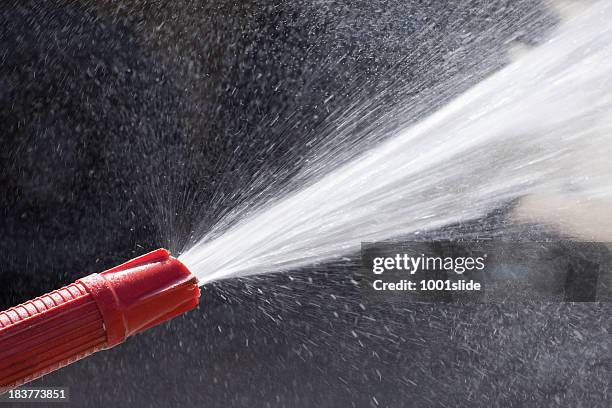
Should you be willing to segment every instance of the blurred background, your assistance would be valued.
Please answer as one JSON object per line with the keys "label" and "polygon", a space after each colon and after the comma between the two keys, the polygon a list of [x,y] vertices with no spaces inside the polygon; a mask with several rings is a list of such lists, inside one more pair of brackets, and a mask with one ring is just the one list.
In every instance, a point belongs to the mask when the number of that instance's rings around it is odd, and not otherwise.
{"label": "blurred background", "polygon": [[[310,161],[316,148],[333,141],[335,152],[349,147],[384,127],[394,128],[420,118],[507,63],[519,49],[539,43],[559,21],[559,14],[545,1],[295,1],[289,2],[179,1],[102,1],[4,1],[0,7],[0,298],[3,309],[163,245],[178,253],[227,213],[254,196],[284,185]],[[218,282],[206,287],[200,309],[37,381],[33,385],[71,387],[71,406],[183,406],[238,407],[569,406],[608,407],[612,348],[609,303],[559,304],[529,303],[475,305],[417,304],[369,305],[362,297],[359,258],[351,257],[289,273]],[[545,239],[557,238],[554,231],[511,223],[507,214],[513,202],[480,220],[431,232],[429,236],[504,235]],[[342,137],[329,139],[342,123]]]}

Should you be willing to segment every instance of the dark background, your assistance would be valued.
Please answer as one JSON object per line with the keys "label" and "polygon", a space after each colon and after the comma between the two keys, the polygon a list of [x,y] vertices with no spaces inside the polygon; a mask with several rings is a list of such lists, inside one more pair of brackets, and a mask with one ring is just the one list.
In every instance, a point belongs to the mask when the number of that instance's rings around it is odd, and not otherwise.
{"label": "dark background", "polygon": [[[325,142],[340,120],[349,124],[331,147],[341,150],[351,140],[368,137],[371,129],[393,125],[383,121],[426,94],[428,98],[394,123],[415,119],[505,63],[510,42],[538,43],[556,21],[553,13],[537,1],[479,1],[452,2],[422,1],[287,2],[5,1],[0,6],[0,307],[5,308],[162,245],[179,251],[225,213],[261,191],[272,191],[298,173],[316,145]],[[69,386],[74,406],[342,407],[398,406],[610,406],[611,348],[610,304],[543,304],[533,303],[474,305],[417,304],[371,305],[362,300],[358,259],[351,258],[290,273],[216,283],[206,288],[200,309],[37,381],[32,385]],[[434,232],[430,235],[503,234],[518,237],[555,237],[532,226],[510,226],[504,208],[479,221]],[[366,120],[350,103],[366,100],[374,114]]]}

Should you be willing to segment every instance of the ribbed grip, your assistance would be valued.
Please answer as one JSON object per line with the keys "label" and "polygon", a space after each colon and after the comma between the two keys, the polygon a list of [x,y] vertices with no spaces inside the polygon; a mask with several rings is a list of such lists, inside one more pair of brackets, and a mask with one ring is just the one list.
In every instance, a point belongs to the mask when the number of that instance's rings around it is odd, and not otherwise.
{"label": "ribbed grip", "polygon": [[22,304],[0,313],[0,393],[23,384],[89,355],[99,350],[109,348],[121,343],[127,338],[171,319],[198,306],[200,294],[197,278],[179,261],[163,248],[143,255],[101,273],[90,274],[65,287]]}
{"label": "ribbed grip", "polygon": [[77,282],[49,293],[0,313],[0,392],[16,387],[80,359],[105,347],[106,343],[106,336],[103,319],[95,300],[82,283]]}

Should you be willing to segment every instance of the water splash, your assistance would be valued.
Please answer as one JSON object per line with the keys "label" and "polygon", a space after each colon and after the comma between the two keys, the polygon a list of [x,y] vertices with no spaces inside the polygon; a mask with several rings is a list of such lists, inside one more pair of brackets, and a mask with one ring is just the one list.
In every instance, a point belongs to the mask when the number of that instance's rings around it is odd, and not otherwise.
{"label": "water splash", "polygon": [[474,87],[437,112],[340,167],[331,157],[322,165],[329,173],[300,188],[290,186],[273,201],[257,205],[257,210],[237,219],[224,219],[196,244],[179,257],[198,275],[203,284],[215,280],[291,269],[325,260],[358,250],[360,242],[382,240],[476,218],[507,201],[529,195],[570,194],[572,206],[584,201],[601,203],[608,209],[612,195],[612,166],[608,164],[612,145],[612,7],[601,1],[562,25],[548,41]]}

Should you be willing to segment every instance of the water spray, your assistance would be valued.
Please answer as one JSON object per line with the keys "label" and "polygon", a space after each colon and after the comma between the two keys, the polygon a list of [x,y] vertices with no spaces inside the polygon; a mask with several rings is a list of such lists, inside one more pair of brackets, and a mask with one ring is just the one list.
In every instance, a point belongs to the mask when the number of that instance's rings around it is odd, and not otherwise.
{"label": "water spray", "polygon": [[[439,110],[345,162],[328,153],[317,166],[326,170],[304,184],[304,177],[297,177],[299,185],[290,185],[268,202],[247,202],[250,212],[232,211],[180,257],[198,275],[193,275],[183,263],[162,248],[99,274],[90,275],[70,285],[0,313],[0,392],[16,387],[94,353],[121,343],[129,336],[141,332],[196,307],[200,296],[198,285],[217,280],[294,269],[357,252],[361,242],[373,242],[415,234],[482,217],[491,210],[527,197],[520,205],[527,214],[543,214],[559,224],[560,230],[588,238],[610,236],[610,230],[601,226],[610,224],[612,131],[612,5],[603,1],[561,26],[550,39],[464,93]],[[584,220],[560,221],[559,214],[580,214]],[[557,205],[549,197],[562,197]],[[255,194],[257,201],[267,194]]]}
{"label": "water spray", "polygon": [[168,250],[158,249],[103,272],[89,275],[71,284],[4,311],[0,312],[0,393],[24,384],[101,350],[111,348],[123,342],[128,337],[146,330],[195,308],[199,304],[200,292],[197,279],[182,262],[171,256]]}

